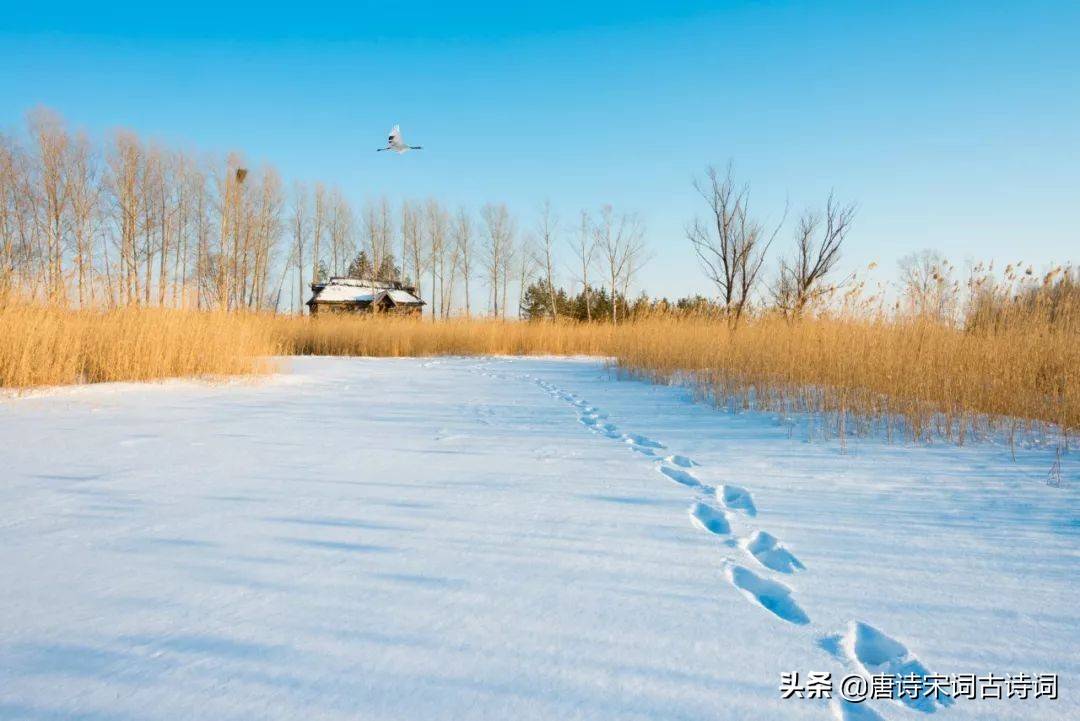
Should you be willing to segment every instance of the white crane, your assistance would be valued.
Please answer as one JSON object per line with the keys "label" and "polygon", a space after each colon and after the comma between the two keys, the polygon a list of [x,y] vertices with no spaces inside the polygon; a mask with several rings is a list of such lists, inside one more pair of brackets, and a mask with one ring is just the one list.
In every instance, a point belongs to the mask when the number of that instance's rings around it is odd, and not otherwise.
{"label": "white crane", "polygon": [[384,151],[393,151],[397,153],[402,154],[410,150],[417,150],[422,149],[422,146],[411,146],[406,144],[402,138],[399,125],[394,125],[389,134],[387,147],[377,149],[378,152]]}

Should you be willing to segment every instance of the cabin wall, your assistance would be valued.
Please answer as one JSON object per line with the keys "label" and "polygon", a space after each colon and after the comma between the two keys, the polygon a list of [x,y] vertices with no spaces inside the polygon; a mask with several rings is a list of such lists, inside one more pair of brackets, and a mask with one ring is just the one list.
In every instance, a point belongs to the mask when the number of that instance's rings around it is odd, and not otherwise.
{"label": "cabin wall", "polygon": [[371,313],[371,308],[370,303],[324,303],[316,302],[309,305],[310,312],[313,316],[321,314],[342,314]]}
{"label": "cabin wall", "polygon": [[316,302],[309,305],[310,315],[315,316],[322,314],[362,314],[385,313],[389,315],[408,317],[420,317],[422,313],[422,306],[410,306],[402,305],[385,308],[374,306],[370,303],[324,303]]}

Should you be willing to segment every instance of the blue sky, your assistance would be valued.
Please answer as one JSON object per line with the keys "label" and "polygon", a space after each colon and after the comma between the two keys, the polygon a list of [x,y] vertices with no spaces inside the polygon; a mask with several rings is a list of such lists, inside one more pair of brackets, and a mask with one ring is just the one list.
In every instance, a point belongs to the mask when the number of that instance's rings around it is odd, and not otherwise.
{"label": "blue sky", "polygon": [[[778,219],[788,201],[794,214],[809,204],[821,204],[831,188],[861,209],[844,259],[847,269],[879,262],[878,279],[889,280],[900,255],[935,247],[960,264],[970,258],[1034,262],[1080,260],[1076,209],[1080,199],[1080,3],[650,2],[499,4],[381,3],[257,5],[194,2],[161,9],[151,4],[53,2],[44,8],[24,4],[4,10],[0,30],[0,128],[19,126],[27,109],[44,103],[95,135],[123,125],[170,144],[222,153],[239,148],[255,163],[272,162],[287,179],[320,180],[339,185],[359,207],[366,197],[438,197],[452,205],[506,201],[528,228],[542,199],[549,198],[569,224],[580,210],[608,203],[643,216],[654,257],[638,284],[652,293],[675,295],[708,290],[684,236],[684,225],[703,209],[690,184],[707,163],[735,162],[763,219]],[[373,152],[394,122],[425,151],[400,157]]]}

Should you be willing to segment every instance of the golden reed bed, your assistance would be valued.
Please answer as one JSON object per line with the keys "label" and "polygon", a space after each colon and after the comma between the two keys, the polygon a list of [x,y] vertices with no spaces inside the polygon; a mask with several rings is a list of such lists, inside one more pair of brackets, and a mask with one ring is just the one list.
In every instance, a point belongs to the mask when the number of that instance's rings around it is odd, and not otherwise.
{"label": "golden reed bed", "polygon": [[472,355],[592,355],[612,358],[620,371],[659,382],[681,381],[697,387],[701,394],[718,402],[738,402],[769,410],[825,412],[839,419],[888,420],[888,427],[918,438],[933,432],[961,441],[971,428],[1036,421],[1051,423],[1072,433],[1080,424],[1080,343],[1073,324],[1035,318],[984,331],[965,331],[929,320],[807,319],[793,322],[771,317],[749,320],[733,331],[722,321],[659,316],[620,325],[452,320],[436,323],[385,318],[329,317],[323,318],[131,308],[104,312],[15,304],[0,307],[0,387],[12,388],[108,381],[217,376],[271,371],[267,356],[287,354],[393,356]]}

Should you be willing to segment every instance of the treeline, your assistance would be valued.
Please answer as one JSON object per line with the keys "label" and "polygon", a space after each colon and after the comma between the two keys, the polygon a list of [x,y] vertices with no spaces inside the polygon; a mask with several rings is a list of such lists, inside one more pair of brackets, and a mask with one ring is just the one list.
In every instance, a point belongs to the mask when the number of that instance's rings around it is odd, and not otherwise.
{"label": "treeline", "polygon": [[[821,296],[803,310],[816,316],[858,319],[918,320],[973,332],[995,332],[1021,323],[1080,333],[1080,270],[1070,265],[1059,265],[1042,274],[1020,263],[1009,264],[998,274],[992,264],[977,263],[961,278],[952,264],[935,251],[925,250],[906,256],[899,261],[900,281],[887,293],[883,287],[872,293],[864,293],[864,283],[856,279],[839,294],[839,288]],[[528,286],[521,299],[521,317],[533,321],[559,319],[585,322],[610,321],[613,303],[619,318],[641,320],[652,317],[675,317],[722,321],[731,319],[730,312],[721,301],[698,294],[673,300],[640,294],[631,298],[617,292],[613,298],[604,287],[586,287],[574,292],[562,287],[550,287],[542,277]],[[757,319],[777,316],[794,321],[789,309],[763,300],[743,313]]]}
{"label": "treeline", "polygon": [[794,223],[768,222],[751,207],[749,186],[736,180],[733,166],[709,169],[694,185],[707,212],[687,225],[686,236],[716,294],[670,301],[633,294],[635,280],[650,258],[639,217],[606,206],[562,220],[546,202],[523,224],[504,204],[490,203],[475,211],[448,208],[439,201],[368,199],[358,208],[338,189],[319,182],[285,184],[273,167],[251,167],[239,153],[220,158],[169,148],[122,130],[97,143],[82,132],[72,132],[57,114],[42,108],[29,113],[25,133],[0,134],[0,295],[82,308],[142,306],[240,310],[303,310],[310,284],[337,275],[403,280],[417,287],[433,320],[457,315],[617,322],[656,313],[718,317],[737,327],[745,318],[778,315],[794,321],[808,314],[847,313],[927,318],[960,328],[993,327],[1036,312],[1059,325],[1077,317],[1077,270],[1067,265],[1040,272],[1016,262],[996,272],[991,264],[970,267],[965,278],[934,250],[901,259],[898,284],[867,293],[857,274],[840,272],[841,256],[857,210],[829,195],[821,207],[805,209]]}
{"label": "treeline", "polygon": [[[791,322],[810,314],[894,320],[919,320],[971,331],[999,329],[1007,325],[1025,324],[1056,329],[1080,330],[1080,271],[1067,263],[1037,273],[1033,266],[1017,260],[996,271],[993,263],[977,263],[968,268],[966,277],[936,250],[922,250],[899,259],[899,281],[867,291],[866,282],[856,273],[840,273],[841,255],[856,216],[856,205],[839,202],[831,192],[821,207],[805,209],[788,232],[784,230],[787,213],[774,226],[766,222],[751,209],[749,185],[737,181],[731,164],[722,172],[712,166],[694,186],[707,206],[706,220],[696,219],[688,226],[686,235],[705,273],[717,290],[717,302],[707,301],[699,310],[718,314],[735,327],[746,317],[780,316]],[[778,239],[790,237],[787,249],[772,255],[772,269],[766,267]]]}
{"label": "treeline", "polygon": [[[546,205],[537,226],[523,231],[505,204],[489,203],[476,215],[463,207],[452,211],[435,199],[394,204],[385,198],[368,201],[357,210],[339,189],[317,182],[286,185],[273,167],[251,167],[238,152],[223,159],[166,147],[123,129],[96,143],[85,132],[72,132],[58,115],[44,108],[30,112],[25,133],[0,134],[0,294],[73,307],[163,306],[201,309],[302,310],[309,284],[335,275],[366,274],[403,279],[418,287],[433,318],[482,313],[502,318],[511,313],[540,268],[548,279],[555,275],[555,244],[564,242],[554,215]],[[606,206],[593,215],[583,212],[572,242],[583,285],[605,287],[609,295],[626,293],[644,260],[643,228],[637,218]]]}
{"label": "treeline", "polygon": [[[452,213],[434,198],[424,202],[402,201],[396,214],[387,199],[365,207],[358,243],[344,246],[356,255],[333,253],[329,261],[319,249],[319,187],[310,198],[301,185],[293,197],[292,249],[299,259],[310,245],[316,258],[311,277],[322,280],[331,275],[404,281],[429,302],[428,312],[433,319],[446,319],[456,314],[470,317],[476,312],[503,319],[511,315],[521,318],[541,318],[527,307],[539,301],[526,299],[530,292],[535,296],[537,281],[544,288],[553,287],[567,250],[572,258],[569,265],[585,299],[580,319],[617,321],[631,317],[632,305],[622,301],[611,303],[610,298],[625,298],[647,257],[643,240],[645,229],[635,214],[617,213],[609,204],[593,214],[581,210],[576,226],[566,231],[548,202],[541,205],[534,224],[521,230],[517,219],[504,204],[488,203],[481,208],[478,221],[465,207]],[[577,317],[555,309],[547,317]],[[487,294],[478,300],[474,289],[479,285]],[[297,277],[302,286],[302,264],[297,264]]]}
{"label": "treeline", "polygon": [[248,170],[235,154],[220,162],[146,142],[130,131],[117,131],[104,146],[96,146],[85,133],[71,133],[56,114],[42,108],[30,114],[25,138],[0,134],[0,292],[79,307],[140,305],[261,309],[273,306],[281,281],[274,273],[286,199],[281,180],[272,168]]}
{"label": "treeline", "polygon": [[719,302],[701,295],[688,296],[672,301],[666,298],[651,298],[644,292],[630,299],[619,291],[613,296],[603,287],[586,286],[575,293],[561,287],[551,288],[545,279],[540,279],[526,287],[521,303],[521,316],[528,320],[544,320],[561,319],[587,322],[592,321],[609,322],[613,316],[633,320],[659,315],[718,319],[724,317],[724,308]]}

